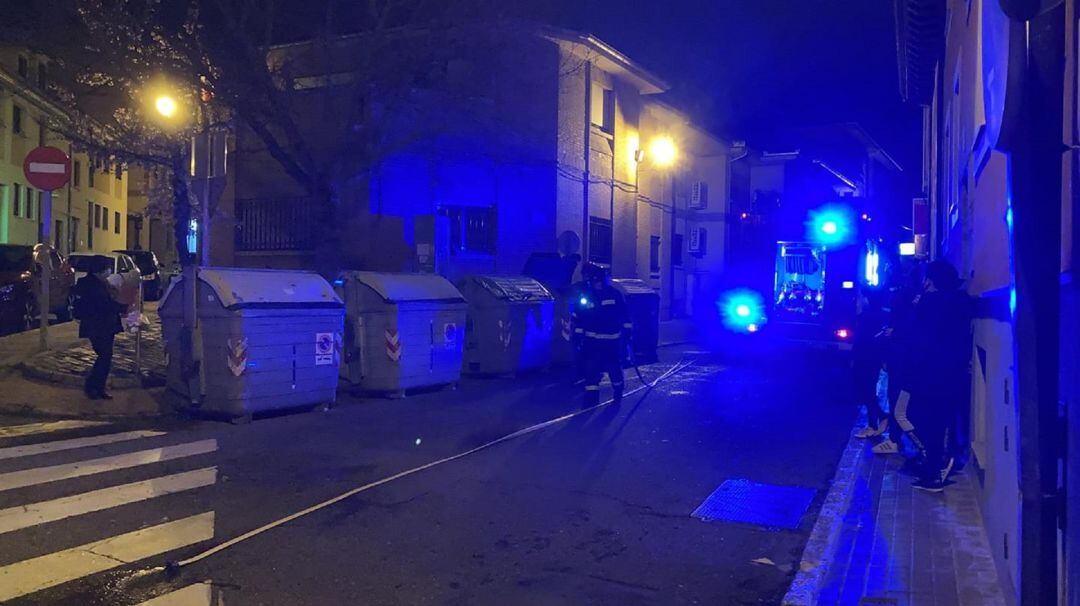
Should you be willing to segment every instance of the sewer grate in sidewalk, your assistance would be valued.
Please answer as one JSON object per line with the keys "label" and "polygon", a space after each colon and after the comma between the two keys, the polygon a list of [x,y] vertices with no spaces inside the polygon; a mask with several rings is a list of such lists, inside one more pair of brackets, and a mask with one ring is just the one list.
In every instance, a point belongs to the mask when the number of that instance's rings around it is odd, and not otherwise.
{"label": "sewer grate in sidewalk", "polygon": [[735,478],[727,480],[705,499],[691,515],[705,521],[722,521],[746,523],[776,528],[795,529],[799,527],[801,521],[816,493],[815,489],[800,487],[756,483],[748,480]]}

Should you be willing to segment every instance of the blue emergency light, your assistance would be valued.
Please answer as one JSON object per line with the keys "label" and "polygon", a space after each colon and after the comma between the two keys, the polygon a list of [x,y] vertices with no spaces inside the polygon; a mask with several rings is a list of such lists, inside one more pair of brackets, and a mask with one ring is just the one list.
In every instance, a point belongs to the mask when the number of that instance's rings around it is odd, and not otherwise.
{"label": "blue emergency light", "polygon": [[854,211],[849,207],[839,204],[830,204],[810,211],[807,223],[807,231],[808,239],[819,245],[835,248],[850,244],[854,238]]}
{"label": "blue emergency light", "polygon": [[723,294],[717,303],[724,326],[733,332],[752,333],[757,332],[765,322],[764,303],[761,295],[756,292],[746,289],[736,289]]}

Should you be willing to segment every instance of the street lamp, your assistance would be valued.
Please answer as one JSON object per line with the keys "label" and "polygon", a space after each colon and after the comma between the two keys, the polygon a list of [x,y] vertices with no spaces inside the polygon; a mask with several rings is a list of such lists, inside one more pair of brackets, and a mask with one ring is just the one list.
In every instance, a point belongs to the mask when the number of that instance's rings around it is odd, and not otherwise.
{"label": "street lamp", "polygon": [[156,98],[155,103],[155,108],[162,117],[171,118],[175,116],[178,108],[178,104],[174,98],[168,95],[161,95]]}
{"label": "street lamp", "polygon": [[674,142],[672,138],[668,136],[658,136],[651,141],[649,148],[649,156],[654,164],[660,167],[670,167],[675,163],[677,155],[677,150]]}

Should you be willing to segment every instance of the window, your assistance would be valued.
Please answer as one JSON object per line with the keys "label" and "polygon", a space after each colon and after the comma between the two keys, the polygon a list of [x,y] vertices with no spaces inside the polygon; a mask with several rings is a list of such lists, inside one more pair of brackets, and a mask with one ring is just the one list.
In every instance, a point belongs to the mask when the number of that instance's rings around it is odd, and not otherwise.
{"label": "window", "polygon": [[12,109],[12,132],[19,134],[23,133],[23,111],[20,106],[13,104]]}
{"label": "window", "polygon": [[52,245],[55,250],[59,250],[61,248],[62,242],[61,238],[63,237],[63,220],[54,220],[53,241]]}
{"label": "window", "polygon": [[121,180],[122,178],[123,172],[123,168],[121,164],[117,163],[116,167],[115,168],[115,176],[116,180]]}
{"label": "window", "polygon": [[94,210],[95,206],[92,202],[88,202],[87,205],[87,248],[92,250],[94,245],[93,239],[94,229],[94,221],[93,219],[95,214]]}
{"label": "window", "polygon": [[75,160],[73,164],[72,174],[73,186],[77,188],[81,186],[81,173],[82,169],[81,165],[81,161]]}
{"label": "window", "polygon": [[26,212],[25,214],[26,218],[30,219],[34,219],[34,207],[35,209],[34,190],[28,186],[25,191],[26,191],[26,204],[25,208]]}
{"label": "window", "polygon": [[26,56],[19,55],[17,61],[17,71],[19,76],[23,78],[27,78],[29,74],[29,62]]}
{"label": "window", "polygon": [[610,220],[596,217],[590,217],[589,222],[588,253],[588,260],[591,262],[606,265],[610,265],[612,261],[612,223]]}
{"label": "window", "polygon": [[91,162],[88,166],[88,183],[89,187],[95,187],[95,177],[96,167],[95,163]]}
{"label": "window", "polygon": [[101,228],[106,231],[109,229],[109,212],[107,208],[102,207],[101,210],[102,219],[102,223]]}
{"label": "window", "polygon": [[68,244],[68,253],[72,252],[77,250],[77,238],[79,231],[79,219],[74,217],[70,218],[70,241]]}
{"label": "window", "polygon": [[658,278],[660,274],[660,262],[659,257],[661,240],[659,236],[651,236],[650,239],[649,265],[651,277]]}
{"label": "window", "polygon": [[93,204],[93,225],[96,229],[101,227],[101,206]]}
{"label": "window", "polygon": [[598,127],[603,131],[607,133],[613,133],[614,129],[614,118],[615,100],[614,91],[605,88],[599,84],[594,82],[591,89],[590,110],[592,124]]}
{"label": "window", "polygon": [[121,234],[121,220],[119,212],[114,212],[114,234]]}
{"label": "window", "polygon": [[43,90],[47,88],[48,78],[48,73],[47,75],[48,68],[46,62],[43,61],[38,64],[37,69],[37,82],[38,88]]}
{"label": "window", "polygon": [[683,234],[674,234],[672,241],[672,261],[674,265],[679,266],[683,265],[683,248],[684,238]]}
{"label": "window", "polygon": [[450,254],[476,254],[491,255],[495,254],[496,235],[496,209],[492,207],[452,206],[443,209],[449,220],[450,242]]}
{"label": "window", "polygon": [[12,204],[13,216],[17,217],[21,215],[22,193],[22,188],[21,184],[15,183],[13,187],[13,197]]}

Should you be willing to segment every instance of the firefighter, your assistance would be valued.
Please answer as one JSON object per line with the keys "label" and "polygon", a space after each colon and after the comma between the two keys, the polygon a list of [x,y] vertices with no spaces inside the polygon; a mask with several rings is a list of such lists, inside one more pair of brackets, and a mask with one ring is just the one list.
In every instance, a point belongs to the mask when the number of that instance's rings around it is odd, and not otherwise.
{"label": "firefighter", "polygon": [[621,400],[624,388],[623,363],[626,354],[631,325],[624,299],[620,293],[608,283],[605,271],[599,266],[588,264],[583,267],[582,274],[585,287],[581,290],[573,317],[575,338],[580,342],[580,364],[585,383],[585,407],[597,406],[600,401],[599,389],[602,377],[606,372],[612,384],[614,401],[617,405]]}

